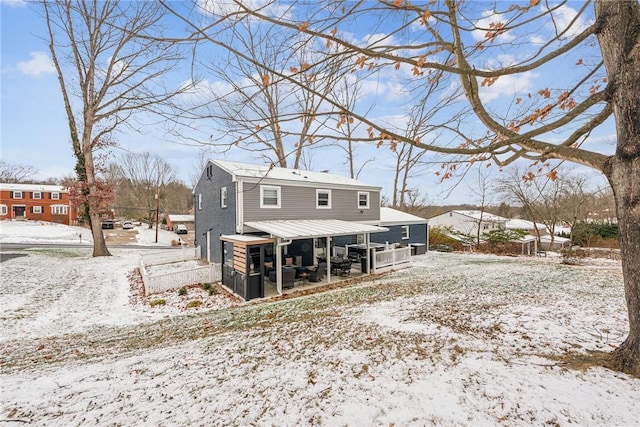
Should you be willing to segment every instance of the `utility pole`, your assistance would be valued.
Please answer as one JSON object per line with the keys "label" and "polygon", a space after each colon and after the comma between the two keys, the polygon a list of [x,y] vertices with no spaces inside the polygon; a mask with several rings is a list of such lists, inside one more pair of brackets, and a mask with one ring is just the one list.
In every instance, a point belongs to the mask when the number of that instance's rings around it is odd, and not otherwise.
{"label": "utility pole", "polygon": [[156,204],[156,221],[155,239],[155,243],[158,243],[158,239],[159,221],[159,199],[160,201],[159,194],[157,193],[155,194]]}

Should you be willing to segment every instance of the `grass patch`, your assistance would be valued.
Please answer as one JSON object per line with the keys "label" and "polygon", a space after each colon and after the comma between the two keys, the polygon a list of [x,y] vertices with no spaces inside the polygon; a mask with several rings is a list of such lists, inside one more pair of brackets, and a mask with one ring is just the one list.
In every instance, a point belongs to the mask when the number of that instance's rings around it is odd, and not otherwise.
{"label": "grass patch", "polygon": [[193,300],[188,303],[187,302],[186,308],[196,308],[202,305],[202,301],[200,300]]}
{"label": "grass patch", "polygon": [[166,300],[164,299],[157,299],[150,301],[150,307],[162,306],[166,305]]}
{"label": "grass patch", "polygon": [[90,255],[89,251],[85,249],[73,249],[51,248],[38,248],[36,249],[28,249],[27,251],[31,252],[35,254],[39,254],[61,259],[70,258],[75,258],[86,257]]}

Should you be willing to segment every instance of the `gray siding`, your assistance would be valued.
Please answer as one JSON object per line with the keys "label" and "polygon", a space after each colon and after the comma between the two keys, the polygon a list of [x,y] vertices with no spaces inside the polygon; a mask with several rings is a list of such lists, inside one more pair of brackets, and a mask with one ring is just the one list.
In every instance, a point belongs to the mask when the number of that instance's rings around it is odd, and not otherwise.
{"label": "gray siding", "polygon": [[[235,234],[236,208],[236,196],[235,185],[232,181],[231,175],[209,162],[206,166],[213,166],[210,178],[207,174],[207,167],[204,170],[194,190],[194,206],[195,238],[201,248],[201,258],[207,258],[207,246],[211,247],[211,262],[221,262],[221,245],[219,235]],[[227,208],[220,208],[220,191],[221,187],[227,187]],[[207,242],[206,232],[211,229],[210,235],[211,239]],[[198,201],[199,194],[202,198],[202,204],[200,209]]]}
{"label": "gray siding", "polygon": [[[257,221],[281,219],[336,219],[348,221],[378,221],[380,216],[380,194],[378,190],[339,189],[324,187],[304,187],[281,184],[262,184],[244,183],[244,221]],[[280,186],[281,190],[281,208],[260,208],[260,185]],[[331,209],[316,209],[316,188],[331,190]],[[358,191],[369,191],[369,209],[359,209],[358,204]]]}

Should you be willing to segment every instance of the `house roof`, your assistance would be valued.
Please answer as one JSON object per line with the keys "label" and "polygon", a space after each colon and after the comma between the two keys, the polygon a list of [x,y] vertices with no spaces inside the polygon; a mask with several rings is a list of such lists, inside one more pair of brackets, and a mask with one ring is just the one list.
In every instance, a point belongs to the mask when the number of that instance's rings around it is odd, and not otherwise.
{"label": "house roof", "polygon": [[194,215],[180,214],[168,214],[168,218],[173,222],[194,222]]}
{"label": "house roof", "polygon": [[247,178],[255,180],[280,180],[302,184],[307,183],[365,188],[381,190],[381,187],[372,185],[350,178],[339,175],[326,172],[319,172],[277,167],[269,165],[257,165],[230,161],[209,159],[211,162],[235,177]]}
{"label": "house roof", "polygon": [[462,215],[470,217],[476,220],[480,220],[482,217],[482,221],[495,222],[505,222],[510,219],[504,217],[485,212],[478,210],[454,210],[451,212],[455,212]]}
{"label": "house roof", "polygon": [[[570,238],[566,238],[559,236],[554,236],[554,242],[558,243],[559,244],[563,244],[571,241],[571,239]],[[551,235],[542,235],[544,236],[540,236],[540,241],[543,242],[549,243],[551,240]]]}
{"label": "house roof", "polygon": [[418,224],[427,224],[428,220],[424,218],[401,211],[388,207],[380,207],[380,223],[382,226]]}
{"label": "house roof", "polygon": [[388,231],[387,228],[354,222],[338,220],[272,220],[270,221],[253,221],[245,222],[244,225],[280,238],[287,239],[317,238],[319,237],[349,235]]}
{"label": "house roof", "polygon": [[[535,230],[535,223],[527,220],[519,219],[509,219],[506,223],[505,228],[513,230]],[[546,228],[543,226],[538,226],[538,228]]]}
{"label": "house roof", "polygon": [[68,192],[68,189],[62,186],[56,185],[32,184],[16,183],[0,183],[0,190],[11,191],[36,191],[59,192]]}

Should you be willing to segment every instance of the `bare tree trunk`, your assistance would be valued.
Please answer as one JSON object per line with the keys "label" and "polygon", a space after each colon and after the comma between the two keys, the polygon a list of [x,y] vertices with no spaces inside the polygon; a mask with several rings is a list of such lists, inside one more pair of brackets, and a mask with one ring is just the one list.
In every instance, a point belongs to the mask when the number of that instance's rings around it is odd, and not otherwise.
{"label": "bare tree trunk", "polygon": [[[613,162],[610,180],[615,196],[617,209],[623,276],[630,328],[628,337],[614,352],[616,369],[639,376],[640,372],[640,275],[638,275],[638,268],[640,262],[640,158],[637,153],[632,159],[618,154]],[[635,141],[636,151],[640,140],[640,133],[636,132]]]}
{"label": "bare tree trunk", "polygon": [[[104,256],[111,256],[106,244],[102,229],[101,220],[99,209],[99,201],[94,199],[99,194],[99,190],[97,186],[96,177],[94,168],[93,149],[89,141],[83,144],[84,150],[84,158],[85,164],[86,182],[89,192],[89,212],[92,235],[94,241],[93,250],[93,257]],[[82,138],[90,138],[89,133]]]}
{"label": "bare tree trunk", "polygon": [[613,353],[615,368],[640,377],[640,276],[638,269],[640,262],[640,122],[640,62],[640,6],[637,1],[625,2],[611,2],[599,0],[595,4],[597,17],[601,25],[601,30],[598,34],[598,39],[607,71],[616,121],[617,141],[616,153],[611,159],[605,172],[614,192],[618,220],[623,274],[630,329],[628,337]]}

